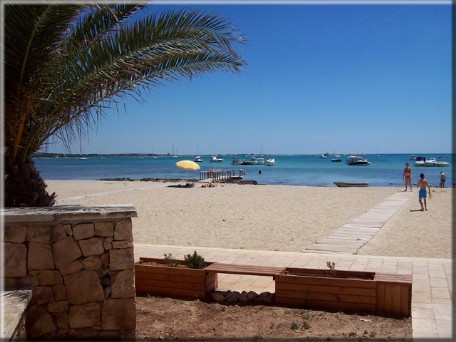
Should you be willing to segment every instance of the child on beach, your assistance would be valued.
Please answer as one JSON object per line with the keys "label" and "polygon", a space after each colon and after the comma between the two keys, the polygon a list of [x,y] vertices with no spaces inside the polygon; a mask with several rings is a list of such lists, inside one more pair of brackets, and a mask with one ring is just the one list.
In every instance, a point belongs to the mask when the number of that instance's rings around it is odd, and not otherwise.
{"label": "child on beach", "polygon": [[[421,206],[421,211],[423,211],[427,210],[427,205],[426,201],[427,195],[427,190],[429,190],[429,197],[431,198],[432,196],[430,186],[423,173],[420,173],[420,179],[417,184],[417,187],[419,187],[419,202]],[[424,205],[423,207],[423,203],[424,201]]]}

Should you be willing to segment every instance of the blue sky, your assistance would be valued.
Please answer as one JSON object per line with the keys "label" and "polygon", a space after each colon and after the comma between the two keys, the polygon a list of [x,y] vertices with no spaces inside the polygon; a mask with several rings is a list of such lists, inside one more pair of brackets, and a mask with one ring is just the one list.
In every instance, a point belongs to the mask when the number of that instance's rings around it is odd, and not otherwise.
{"label": "blue sky", "polygon": [[[142,104],[129,98],[119,112],[112,110],[82,142],[82,153],[171,153],[174,144],[176,154],[255,153],[278,154],[347,153],[449,153],[452,145],[452,110],[451,83],[452,77],[451,6],[442,4],[366,5],[305,4],[197,5],[182,4],[178,6],[162,5],[156,9],[196,8],[218,14],[231,20],[246,37],[247,43],[237,48],[248,64],[241,73],[216,72],[189,80],[184,79],[153,89]],[[48,152],[65,152],[60,142],[48,147]],[[79,153],[79,143],[74,143],[70,152]]]}

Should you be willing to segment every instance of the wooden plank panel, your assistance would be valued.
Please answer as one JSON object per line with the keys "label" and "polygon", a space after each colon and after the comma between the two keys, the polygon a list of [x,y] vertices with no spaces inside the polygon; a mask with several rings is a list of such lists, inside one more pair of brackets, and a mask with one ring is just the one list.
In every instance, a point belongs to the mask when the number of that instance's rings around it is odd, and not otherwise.
{"label": "wooden plank panel", "polygon": [[276,287],[280,282],[293,284],[312,285],[318,285],[337,286],[341,286],[361,288],[371,288],[376,289],[376,283],[370,280],[356,279],[328,278],[298,276],[278,275],[275,277],[276,281]]}
{"label": "wooden plank panel", "polygon": [[376,304],[376,297],[368,296],[347,295],[334,293],[315,292],[309,291],[298,292],[292,291],[287,291],[283,290],[279,291],[276,290],[275,296],[290,298],[298,300],[316,300],[333,302],[342,303],[362,303],[374,305]]}
{"label": "wooden plank panel", "polygon": [[385,312],[385,285],[383,284],[377,284],[377,311],[380,315],[381,314]]}
{"label": "wooden plank panel", "polygon": [[170,281],[186,283],[203,284],[204,284],[205,275],[195,276],[182,275],[164,274],[156,274],[152,275],[149,273],[143,273],[140,272],[136,273],[135,278],[139,281],[141,281],[149,279],[153,279],[157,281]]}
{"label": "wooden plank panel", "polygon": [[401,311],[400,302],[401,304],[400,295],[401,297],[400,285],[389,285],[391,286],[392,300],[392,309],[391,314],[396,316],[400,315],[400,309]]}
{"label": "wooden plank panel", "polygon": [[240,274],[247,275],[272,276],[283,272],[285,268],[281,267],[273,267],[250,265],[239,265],[216,263],[214,263],[205,268],[205,271],[209,273],[219,273]]}
{"label": "wooden plank panel", "polygon": [[385,284],[384,287],[384,311],[382,311],[386,314],[391,313],[393,304],[392,301],[393,296],[392,295],[392,289],[390,284]]}
{"label": "wooden plank panel", "polygon": [[168,296],[174,298],[205,298],[205,291],[191,290],[179,289],[175,289],[159,287],[140,286],[136,288],[137,294],[152,294],[164,296]]}
{"label": "wooden plank panel", "polygon": [[204,289],[205,287],[205,283],[198,284],[186,283],[182,282],[164,281],[157,281],[153,279],[143,279],[140,281],[135,283],[137,287],[142,285],[154,287],[174,288],[177,289]]}
{"label": "wooden plank panel", "polygon": [[[286,274],[291,275],[308,275],[313,276],[322,275],[326,276],[330,273],[328,269],[313,269],[299,268],[295,268],[288,267],[286,270]],[[361,271],[336,270],[337,276],[344,277],[349,277],[354,278],[354,277],[373,280],[376,274],[375,272]]]}
{"label": "wooden plank panel", "polygon": [[411,286],[408,286],[404,285],[402,286],[401,287],[401,294],[400,307],[401,305],[400,316],[403,317],[410,317],[411,315],[411,297],[412,291]]}
{"label": "wooden plank panel", "polygon": [[376,288],[355,288],[351,287],[331,286],[326,286],[306,285],[285,283],[279,282],[281,283],[276,283],[276,291],[280,290],[289,291],[297,291],[295,292],[304,291],[320,292],[329,293],[338,293],[342,294],[355,295],[376,297]]}
{"label": "wooden plank panel", "polygon": [[137,272],[154,273],[159,273],[157,274],[164,273],[168,274],[185,275],[194,275],[199,273],[200,274],[205,274],[205,273],[204,269],[195,269],[183,268],[171,267],[153,266],[149,266],[137,264],[135,264],[135,271]]}

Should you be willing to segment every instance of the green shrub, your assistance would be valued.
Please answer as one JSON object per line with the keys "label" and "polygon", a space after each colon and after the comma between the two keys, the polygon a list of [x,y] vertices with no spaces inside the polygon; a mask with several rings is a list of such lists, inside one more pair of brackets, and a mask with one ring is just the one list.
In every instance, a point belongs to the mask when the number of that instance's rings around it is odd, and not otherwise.
{"label": "green shrub", "polygon": [[202,256],[198,255],[196,251],[194,251],[193,255],[189,254],[188,254],[184,256],[184,260],[187,266],[191,268],[195,268],[200,269],[205,267],[206,265],[204,258]]}

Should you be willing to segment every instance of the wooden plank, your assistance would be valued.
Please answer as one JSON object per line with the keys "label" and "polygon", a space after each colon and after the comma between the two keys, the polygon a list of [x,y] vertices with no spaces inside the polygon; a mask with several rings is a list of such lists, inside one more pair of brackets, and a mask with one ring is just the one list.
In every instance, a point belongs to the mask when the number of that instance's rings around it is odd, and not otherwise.
{"label": "wooden plank", "polygon": [[159,287],[155,287],[137,286],[136,290],[137,294],[152,294],[172,297],[175,298],[205,298],[206,295],[204,291],[193,290],[177,289]]}
{"label": "wooden plank", "polygon": [[266,266],[246,265],[223,264],[221,263],[214,263],[205,268],[206,273],[218,273],[237,274],[246,275],[269,276],[273,276],[280,273],[284,272],[285,268],[283,267],[270,267]]}
{"label": "wooden plank", "polygon": [[411,286],[407,286],[403,285],[401,287],[401,293],[400,308],[401,306],[400,312],[400,316],[403,317],[410,317],[411,315],[411,298],[412,290]]}
{"label": "wooden plank", "polygon": [[135,277],[137,279],[140,281],[148,279],[152,279],[156,281],[171,281],[187,283],[204,283],[205,275],[186,275],[164,274],[155,274],[151,275],[150,273],[144,272],[136,272]]}
{"label": "wooden plank", "polygon": [[393,304],[392,301],[393,296],[392,295],[392,291],[391,285],[387,284],[385,284],[384,289],[384,304],[385,302],[384,309],[384,314],[390,314],[392,311]]}
{"label": "wooden plank", "polygon": [[377,292],[375,288],[355,288],[351,287],[331,286],[323,286],[307,285],[284,283],[276,283],[275,287],[276,291],[293,291],[300,292],[304,291],[317,292],[331,293],[338,294],[355,295],[375,297]]}
{"label": "wooden plank", "polygon": [[400,285],[389,285],[391,286],[392,300],[392,309],[391,314],[395,316],[399,316],[400,314],[401,307],[400,306],[401,302],[400,299],[401,293],[400,289]]}
{"label": "wooden plank", "polygon": [[377,284],[377,313],[382,314],[385,312],[385,285],[383,284]]}
{"label": "wooden plank", "polygon": [[310,300],[315,300],[336,302],[351,303],[363,303],[375,305],[376,303],[376,296],[347,295],[339,293],[328,293],[324,291],[324,288],[320,288],[320,292],[306,291],[296,291],[276,290],[275,295],[280,297],[291,298],[298,300],[303,300],[301,299]]}
{"label": "wooden plank", "polygon": [[316,277],[312,276],[310,277],[300,276],[296,276],[276,275],[275,279],[276,281],[276,286],[280,283],[285,283],[307,285],[315,285],[338,286],[348,286],[356,288],[367,288],[376,289],[376,284],[373,280],[356,279],[332,278],[328,278]]}
{"label": "wooden plank", "polygon": [[143,285],[147,286],[156,287],[170,288],[179,289],[204,289],[205,287],[205,282],[195,283],[182,282],[168,281],[157,281],[154,279],[137,279],[136,285],[139,286]]}
{"label": "wooden plank", "polygon": [[[321,269],[301,268],[297,268],[289,267],[285,269],[285,275],[290,275],[290,276],[294,275],[301,276],[299,275],[316,276],[326,276],[330,275],[329,269]],[[344,278],[356,278],[367,279],[371,280],[375,278],[376,272],[362,271],[340,270],[336,270],[336,276]]]}
{"label": "wooden plank", "polygon": [[202,275],[206,274],[204,269],[196,269],[176,267],[155,266],[147,265],[135,264],[135,272],[141,272],[155,274],[168,274],[183,275],[187,275],[191,276],[196,274],[200,274]]}

